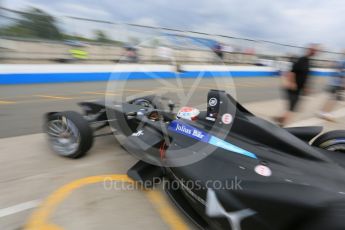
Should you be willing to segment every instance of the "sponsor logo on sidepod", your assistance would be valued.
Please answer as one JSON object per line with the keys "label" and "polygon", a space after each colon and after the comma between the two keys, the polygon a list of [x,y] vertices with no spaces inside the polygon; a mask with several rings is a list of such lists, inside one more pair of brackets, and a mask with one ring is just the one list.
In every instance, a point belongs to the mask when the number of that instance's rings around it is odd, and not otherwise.
{"label": "sponsor logo on sidepod", "polygon": [[208,142],[209,139],[209,135],[207,133],[200,130],[191,126],[175,121],[174,121],[170,124],[169,129],[173,131],[187,136],[200,141],[204,142]]}
{"label": "sponsor logo on sidepod", "polygon": [[171,122],[168,129],[174,132],[187,136],[205,143],[207,143],[220,148],[239,154],[252,158],[257,159],[256,155],[255,154],[248,151],[230,143],[214,136],[207,133],[194,127],[175,120]]}

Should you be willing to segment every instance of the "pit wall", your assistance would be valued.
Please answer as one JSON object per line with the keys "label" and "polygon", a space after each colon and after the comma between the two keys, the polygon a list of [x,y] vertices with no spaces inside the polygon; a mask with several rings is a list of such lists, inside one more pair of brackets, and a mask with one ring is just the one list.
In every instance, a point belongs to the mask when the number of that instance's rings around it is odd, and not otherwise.
{"label": "pit wall", "polygon": [[[84,65],[62,64],[29,64],[24,65],[12,64],[2,64],[0,67],[0,85],[11,84],[25,84],[48,83],[86,82],[114,80],[138,80],[160,78],[176,78],[176,67],[169,65],[126,64],[106,65]],[[277,69],[271,67],[255,66],[231,66],[209,65],[183,65],[179,67],[179,78],[194,78],[202,76],[203,78],[216,77],[232,77],[236,78],[251,77],[278,77],[279,73]],[[331,69],[326,69],[316,68],[311,70],[313,76],[325,77],[334,75],[335,71]]]}

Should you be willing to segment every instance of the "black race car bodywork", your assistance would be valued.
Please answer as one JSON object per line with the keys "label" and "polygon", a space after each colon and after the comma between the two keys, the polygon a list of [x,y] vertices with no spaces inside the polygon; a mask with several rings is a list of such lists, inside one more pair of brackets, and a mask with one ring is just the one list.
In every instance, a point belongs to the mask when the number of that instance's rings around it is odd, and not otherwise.
{"label": "black race car bodywork", "polygon": [[[345,133],[341,131],[321,136],[310,145],[311,140],[322,132],[322,127],[281,128],[253,115],[239,104],[229,95],[222,91],[211,90],[208,95],[207,111],[201,112],[196,121],[176,119],[171,102],[169,106],[171,111],[164,112],[162,102],[154,102],[154,97],[143,98],[124,103],[119,106],[107,106],[103,103],[87,102],[81,104],[85,112],[88,123],[96,130],[108,125],[127,138],[121,143],[127,151],[142,154],[142,159],[127,172],[129,176],[140,182],[152,181],[156,178],[164,178],[164,188],[173,200],[194,222],[199,227],[205,229],[259,230],[268,229],[276,230],[345,229],[345,167]],[[173,166],[180,158],[176,159],[176,153],[187,159],[191,156],[203,156],[199,160],[187,165]],[[106,107],[116,115],[116,119],[111,120],[105,111]],[[223,114],[231,115],[231,122],[224,122]],[[48,124],[54,113],[49,113]],[[209,103],[215,99],[218,103]]]}

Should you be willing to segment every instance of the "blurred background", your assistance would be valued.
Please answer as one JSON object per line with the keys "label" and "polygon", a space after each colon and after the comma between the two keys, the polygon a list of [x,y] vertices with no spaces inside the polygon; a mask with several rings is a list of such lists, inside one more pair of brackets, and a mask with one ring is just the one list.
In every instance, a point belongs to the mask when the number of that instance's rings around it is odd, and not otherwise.
{"label": "blurred background", "polygon": [[[128,57],[124,61],[142,63],[164,63],[163,53],[168,51],[161,50],[162,46],[172,49],[177,62],[186,63],[213,63],[214,59],[205,48],[214,50],[226,64],[233,64],[238,65],[245,64],[274,66],[278,67],[292,58],[299,56],[304,52],[303,46],[281,42],[253,38],[245,38],[238,36],[233,36],[225,30],[220,33],[208,33],[204,31],[177,29],[173,27],[161,27],[152,23],[145,24],[106,20],[95,17],[86,18],[75,15],[56,15],[37,6],[23,5],[18,9],[10,8],[11,4],[6,4],[4,0],[0,10],[1,21],[0,26],[0,62],[5,63],[66,63],[75,62],[89,64],[106,64],[118,62],[124,56]],[[328,50],[334,44],[323,44],[325,45],[314,59],[313,66],[320,67],[332,67],[334,61],[340,58],[341,50]],[[151,37],[166,36],[171,44],[160,44],[159,39],[153,39],[149,42],[142,44],[139,49],[134,48]],[[185,38],[188,48],[181,43],[181,37]],[[316,38],[312,42],[321,40]]]}

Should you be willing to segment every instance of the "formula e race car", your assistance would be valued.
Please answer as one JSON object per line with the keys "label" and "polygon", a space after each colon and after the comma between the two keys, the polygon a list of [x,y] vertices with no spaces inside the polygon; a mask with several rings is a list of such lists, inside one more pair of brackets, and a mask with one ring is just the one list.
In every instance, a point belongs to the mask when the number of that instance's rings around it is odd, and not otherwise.
{"label": "formula e race car", "polygon": [[210,90],[207,96],[207,111],[198,111],[194,108],[185,108],[175,114],[173,102],[166,103],[170,109],[165,109],[164,100],[152,96],[135,99],[124,103],[84,102],[80,104],[85,112],[84,116],[74,112],[54,112],[47,114],[45,126],[52,148],[60,155],[73,158],[82,157],[90,148],[95,137],[107,134],[93,134],[105,127],[109,127],[123,138],[119,143],[129,152],[138,156],[141,160],[128,171],[129,176],[142,184],[164,177],[164,188],[177,206],[201,229],[264,230],[268,229],[277,230],[336,230],[345,229],[345,131],[332,131],[317,137],[322,131],[322,127],[309,127],[281,128],[252,114],[225,92],[217,90]]}

